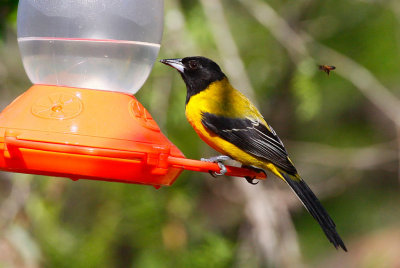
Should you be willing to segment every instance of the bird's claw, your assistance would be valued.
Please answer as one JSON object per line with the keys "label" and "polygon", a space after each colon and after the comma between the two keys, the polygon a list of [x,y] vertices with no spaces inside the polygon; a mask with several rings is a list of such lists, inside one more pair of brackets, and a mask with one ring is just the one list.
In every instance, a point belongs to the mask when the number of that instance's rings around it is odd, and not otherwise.
{"label": "bird's claw", "polygon": [[[261,172],[265,174],[266,175],[267,175],[265,171],[263,169],[252,166],[242,165],[242,168],[246,168],[254,171],[258,173]],[[255,185],[259,183],[259,181],[255,182],[253,181],[257,178],[253,177],[246,176],[245,178],[249,184]]]}
{"label": "bird's claw", "polygon": [[259,183],[259,181],[255,182],[254,183],[255,178],[253,177],[246,176],[245,178],[247,181],[249,183],[253,185],[255,185]]}
{"label": "bird's claw", "polygon": [[228,156],[222,155],[219,156],[217,156],[209,158],[202,158],[200,159],[201,161],[217,163],[220,169],[220,171],[219,172],[209,171],[210,175],[214,177],[215,179],[217,176],[221,176],[224,175],[227,171],[227,169],[225,165],[220,162],[223,161],[231,160],[232,159]]}
{"label": "bird's claw", "polygon": [[210,170],[210,171],[207,172],[213,177],[216,178],[217,176],[216,177],[215,172]]}
{"label": "bird's claw", "polygon": [[220,167],[220,171],[219,172],[215,172],[213,173],[217,176],[221,176],[224,175],[227,171],[227,169],[225,165],[220,162],[217,162],[218,166]]}
{"label": "bird's claw", "polygon": [[220,170],[219,172],[211,171],[209,171],[210,175],[214,177],[215,179],[217,176],[221,176],[224,175],[227,171],[227,169],[225,165],[220,162],[217,162],[218,166],[219,166]]}

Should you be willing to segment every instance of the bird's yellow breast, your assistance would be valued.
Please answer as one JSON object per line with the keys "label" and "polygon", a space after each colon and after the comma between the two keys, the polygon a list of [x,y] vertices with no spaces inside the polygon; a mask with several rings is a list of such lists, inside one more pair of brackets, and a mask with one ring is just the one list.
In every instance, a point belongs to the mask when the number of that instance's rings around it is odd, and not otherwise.
{"label": "bird's yellow breast", "polygon": [[206,89],[191,97],[186,107],[186,114],[188,119],[200,113],[198,112],[207,112],[227,117],[236,118],[244,118],[246,117],[256,119],[265,122],[262,116],[257,109],[242,93],[231,86],[227,78],[211,83]]}
{"label": "bird's yellow breast", "polygon": [[225,78],[222,80],[211,83],[208,88],[191,97],[186,106],[186,115],[187,119],[197,133],[206,143],[217,151],[234,159],[246,165],[254,165],[265,169],[265,163],[245,152],[231,143],[221,138],[211,131],[205,128],[202,123],[202,113],[209,113],[221,116],[236,118],[249,118],[257,120],[266,124],[263,118],[259,112],[243,94],[231,86],[228,80]]}

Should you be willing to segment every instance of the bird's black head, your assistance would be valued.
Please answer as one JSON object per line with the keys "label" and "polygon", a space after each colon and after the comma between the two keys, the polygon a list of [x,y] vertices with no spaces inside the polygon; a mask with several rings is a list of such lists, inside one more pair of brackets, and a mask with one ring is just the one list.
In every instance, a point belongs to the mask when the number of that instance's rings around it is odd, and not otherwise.
{"label": "bird's black head", "polygon": [[187,57],[180,59],[164,59],[159,61],[174,68],[179,71],[187,87],[187,94],[186,103],[189,101],[190,97],[200,92],[208,87],[212,83],[216,81],[222,80],[225,76],[218,65],[210,59],[204,57],[197,56],[193,57]]}

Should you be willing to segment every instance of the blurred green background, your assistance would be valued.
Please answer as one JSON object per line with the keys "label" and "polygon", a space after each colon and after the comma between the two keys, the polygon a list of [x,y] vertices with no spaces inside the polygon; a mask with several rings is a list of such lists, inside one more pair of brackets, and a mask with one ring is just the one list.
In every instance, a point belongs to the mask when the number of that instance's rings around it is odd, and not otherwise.
{"label": "blurred green background", "polygon": [[[284,183],[273,177],[254,186],[236,178],[221,177],[216,179],[206,174],[185,171],[174,185],[157,190],[153,187],[81,180],[74,182],[68,179],[6,173],[0,173],[0,267],[400,267],[400,198],[399,193],[400,171],[400,2],[396,0],[379,1],[369,0],[300,0],[296,1],[260,0],[165,0],[165,31],[159,59],[203,54],[217,61],[236,87],[252,98],[282,139],[297,167],[333,218],[349,252],[336,251],[327,240],[319,227]],[[201,141],[186,121],[184,114],[185,86],[176,72],[157,62],[148,80],[136,96],[151,113],[166,135],[190,158],[208,157],[216,154]],[[31,85],[23,69],[16,39],[16,0],[0,1],[0,111]],[[318,64],[334,65],[338,68],[328,76],[317,68]]]}

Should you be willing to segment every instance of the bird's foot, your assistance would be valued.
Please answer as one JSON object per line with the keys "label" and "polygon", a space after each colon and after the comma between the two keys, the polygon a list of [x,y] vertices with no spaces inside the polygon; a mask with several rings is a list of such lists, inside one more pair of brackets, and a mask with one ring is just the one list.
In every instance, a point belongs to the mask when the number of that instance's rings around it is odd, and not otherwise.
{"label": "bird's foot", "polygon": [[220,162],[230,160],[232,159],[228,156],[222,155],[218,155],[220,156],[216,156],[209,158],[201,158],[201,161],[217,163],[220,168],[220,170],[219,172],[209,171],[210,175],[214,177],[215,179],[217,176],[221,176],[224,175],[227,171],[227,169],[225,165]]}
{"label": "bird's foot", "polygon": [[199,160],[207,162],[212,162],[216,163],[224,161],[232,160],[229,156],[223,155],[218,155],[220,156],[216,156],[208,158],[202,158]]}
{"label": "bird's foot", "polygon": [[225,165],[220,162],[217,162],[218,166],[220,167],[220,171],[219,172],[209,171],[210,175],[214,177],[215,179],[217,176],[221,176],[224,175],[227,171],[227,169]]}
{"label": "bird's foot", "polygon": [[[263,169],[252,166],[244,165],[242,165],[242,168],[246,168],[254,171],[258,173],[262,172],[263,173],[266,175],[267,175],[265,171]],[[259,181],[255,182],[253,181],[257,178],[253,177],[246,176],[245,178],[249,184],[255,185],[259,183]]]}

